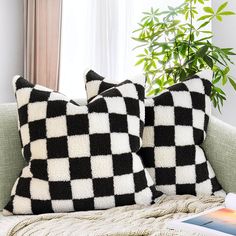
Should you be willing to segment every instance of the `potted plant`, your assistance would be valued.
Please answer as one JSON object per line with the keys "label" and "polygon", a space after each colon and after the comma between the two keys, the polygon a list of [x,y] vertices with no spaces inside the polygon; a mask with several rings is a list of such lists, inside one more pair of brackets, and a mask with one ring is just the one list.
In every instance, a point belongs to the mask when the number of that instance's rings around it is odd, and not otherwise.
{"label": "potted plant", "polygon": [[[235,13],[226,9],[228,2],[223,3],[216,11],[211,6],[206,6],[208,0],[183,0],[182,4],[177,7],[171,7],[169,6],[167,10],[163,11],[151,8],[149,12],[143,12],[144,16],[139,24],[139,28],[135,30],[133,39],[139,42],[136,48],[143,51],[137,55],[138,59],[136,65],[142,65],[147,78],[147,95],[155,95],[159,93],[167,87],[177,82],[185,80],[196,73],[209,68],[213,71],[211,98],[214,106],[220,109],[226,99],[226,95],[219,84],[224,85],[229,82],[236,91],[236,83],[230,73],[230,65],[232,62],[231,57],[235,55],[232,48],[221,48],[213,44],[211,41],[214,33],[208,28],[214,18],[221,22],[224,16],[234,15]],[[201,5],[202,9],[205,14],[200,16],[198,10]]]}

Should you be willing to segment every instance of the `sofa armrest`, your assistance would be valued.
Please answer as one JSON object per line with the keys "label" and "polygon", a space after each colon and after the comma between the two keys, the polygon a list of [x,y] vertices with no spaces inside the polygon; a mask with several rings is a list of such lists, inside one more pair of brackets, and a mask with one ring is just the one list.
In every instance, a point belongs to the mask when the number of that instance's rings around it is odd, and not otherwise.
{"label": "sofa armrest", "polygon": [[215,171],[218,180],[226,192],[236,192],[236,128],[225,123],[214,117],[210,117],[207,135],[206,139],[203,144],[203,147],[206,153],[208,159],[212,166]]}
{"label": "sofa armrest", "polygon": [[23,158],[21,154],[21,150],[20,141],[17,128],[17,112],[15,104],[0,104],[0,211],[1,211],[9,199],[11,189],[15,181],[23,167],[25,163]]}

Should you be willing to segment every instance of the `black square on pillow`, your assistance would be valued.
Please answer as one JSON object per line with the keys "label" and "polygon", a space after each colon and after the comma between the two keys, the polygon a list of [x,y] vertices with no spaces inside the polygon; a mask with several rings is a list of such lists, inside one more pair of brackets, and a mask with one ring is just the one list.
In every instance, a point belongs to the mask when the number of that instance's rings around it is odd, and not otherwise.
{"label": "black square on pillow", "polygon": [[18,183],[16,189],[16,194],[19,196],[28,198],[32,197],[30,195],[30,186],[31,178],[19,178]]}
{"label": "black square on pillow", "polygon": [[196,160],[195,153],[195,146],[193,145],[191,146],[176,146],[176,165],[179,166],[191,165],[195,164],[195,158]]}
{"label": "black square on pillow", "polygon": [[111,154],[111,149],[110,134],[94,134],[90,135],[90,149],[91,155],[95,156],[98,155],[106,155]]}
{"label": "black square on pillow", "polygon": [[154,126],[154,111],[153,107],[146,106],[145,109],[145,126]]}
{"label": "black square on pillow", "polygon": [[73,199],[74,210],[77,211],[84,211],[93,210],[95,208],[94,205],[94,198],[87,198],[85,199],[78,199],[80,200]]}
{"label": "black square on pillow", "polygon": [[47,118],[50,118],[59,116],[66,115],[66,109],[67,101],[60,101],[57,100],[53,101],[48,101],[47,108]]}
{"label": "black square on pillow", "polygon": [[63,200],[72,199],[72,195],[70,182],[62,181],[57,181],[53,182],[49,182],[49,187],[51,198],[54,200]]}
{"label": "black square on pillow", "polygon": [[197,183],[199,183],[203,182],[208,178],[209,174],[207,164],[207,162],[203,162],[205,163],[197,164],[196,167],[196,175]]}
{"label": "black square on pillow", "polygon": [[97,99],[97,100],[91,103],[90,104],[88,107],[89,114],[90,113],[94,112],[99,113],[107,113],[108,111],[108,110],[105,100],[101,99]]}
{"label": "black square on pillow", "polygon": [[175,167],[171,167],[173,168],[157,168],[155,169],[155,173],[157,185],[175,185],[176,183],[176,176]]}
{"label": "black square on pillow", "polygon": [[113,178],[111,177],[109,178],[99,178],[93,179],[94,195],[97,197],[109,196],[114,195],[113,180]]}
{"label": "black square on pillow", "polygon": [[50,200],[33,200],[32,198],[31,202],[32,206],[32,211],[36,214],[53,213],[52,205]]}
{"label": "black square on pillow", "polygon": [[47,163],[47,161],[46,160],[34,159],[36,160],[32,160],[30,165],[30,169],[32,173],[34,178],[37,178],[43,180],[48,180]]}
{"label": "black square on pillow", "polygon": [[25,105],[20,108],[19,109],[19,120],[20,126],[24,126],[22,125],[27,124],[28,120],[28,105]]}
{"label": "black square on pillow", "polygon": [[195,184],[177,184],[176,187],[176,194],[182,195],[185,194],[196,195],[196,189]]}
{"label": "black square on pillow", "polygon": [[115,200],[116,206],[124,206],[124,204],[127,205],[131,205],[135,204],[135,195],[133,194],[126,194],[124,195],[115,195]]}
{"label": "black square on pillow", "polygon": [[68,135],[89,134],[89,127],[88,116],[84,114],[79,114],[81,115],[69,115],[66,117],[67,121],[67,127]]}
{"label": "black square on pillow", "polygon": [[198,109],[204,111],[205,111],[205,96],[206,95],[195,92],[191,92],[192,104],[192,105],[194,109]]}
{"label": "black square on pillow", "polygon": [[128,115],[133,115],[138,117],[140,113],[139,106],[139,104],[138,104],[136,99],[131,98],[127,97],[124,98],[125,102]]}
{"label": "black square on pillow", "polygon": [[176,107],[174,108],[175,112],[175,125],[181,125],[188,126],[192,126],[192,110],[193,109],[180,107]]}
{"label": "black square on pillow", "polygon": [[174,105],[173,100],[171,93],[164,93],[159,96],[155,97],[156,98],[152,100],[154,100],[154,105],[157,106],[172,106]]}
{"label": "black square on pillow", "polygon": [[155,156],[154,149],[153,147],[145,147],[141,148],[138,152],[138,154],[142,157],[142,161],[143,161],[145,167],[150,168],[155,166],[155,159],[154,154]]}
{"label": "black square on pillow", "polygon": [[[132,172],[133,170],[133,158],[131,153],[126,153],[128,154],[117,155],[113,155],[113,168],[114,174],[115,176],[120,175],[128,174]],[[125,162],[125,166],[124,164]]]}
{"label": "black square on pillow", "polygon": [[71,158],[69,159],[70,167],[70,172],[71,178],[72,180],[77,179],[83,179],[92,178],[91,165],[90,158],[88,157],[83,157],[81,158]]}
{"label": "black square on pillow", "polygon": [[47,139],[47,144],[48,158],[61,158],[68,157],[67,137],[65,136],[66,137],[51,138]]}
{"label": "black square on pillow", "polygon": [[31,122],[29,122],[30,141],[34,141],[40,139],[45,139],[46,137],[46,120],[44,119],[40,120],[38,120]]}
{"label": "black square on pillow", "polygon": [[114,114],[113,113],[109,114],[110,127],[110,131],[113,132],[121,132],[126,133],[128,129],[127,120],[127,115],[118,114]]}
{"label": "black square on pillow", "polygon": [[155,138],[155,146],[174,146],[175,144],[175,127],[173,126],[157,126],[154,128]]}
{"label": "black square on pillow", "polygon": [[141,190],[145,189],[146,184],[147,186],[147,181],[146,176],[144,171],[139,171],[141,172],[134,173],[134,177],[135,189],[136,192],[143,191]]}
{"label": "black square on pillow", "polygon": [[50,96],[51,92],[44,91],[35,89],[33,89],[30,95],[30,99],[29,101],[30,103],[43,101],[47,101]]}

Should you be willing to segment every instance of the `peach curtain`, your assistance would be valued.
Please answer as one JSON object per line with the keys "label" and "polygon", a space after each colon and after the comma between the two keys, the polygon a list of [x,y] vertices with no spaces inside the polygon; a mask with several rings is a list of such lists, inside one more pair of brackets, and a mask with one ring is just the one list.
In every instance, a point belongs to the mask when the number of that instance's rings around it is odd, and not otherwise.
{"label": "peach curtain", "polygon": [[24,0],[24,27],[25,25],[24,32],[25,39],[24,42],[24,56],[24,75],[30,82],[39,84],[50,88],[54,90],[58,90],[59,80],[60,52],[61,15],[62,4],[62,0]]}

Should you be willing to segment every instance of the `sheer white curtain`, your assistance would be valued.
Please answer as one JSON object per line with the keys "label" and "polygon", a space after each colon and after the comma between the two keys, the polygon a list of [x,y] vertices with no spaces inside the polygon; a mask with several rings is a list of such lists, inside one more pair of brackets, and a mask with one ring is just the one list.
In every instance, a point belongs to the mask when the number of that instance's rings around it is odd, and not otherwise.
{"label": "sheer white curtain", "polygon": [[150,9],[150,7],[165,9],[168,5],[177,6],[181,2],[174,0],[85,0],[67,0],[63,2],[62,19],[61,61],[60,70],[60,91],[73,97],[78,98],[85,97],[84,80],[83,76],[87,67],[93,69],[102,75],[117,80],[123,80],[131,75],[141,73],[141,66],[135,66],[137,51],[131,50],[138,44],[132,38],[132,31],[136,29],[142,16],[142,12]]}

